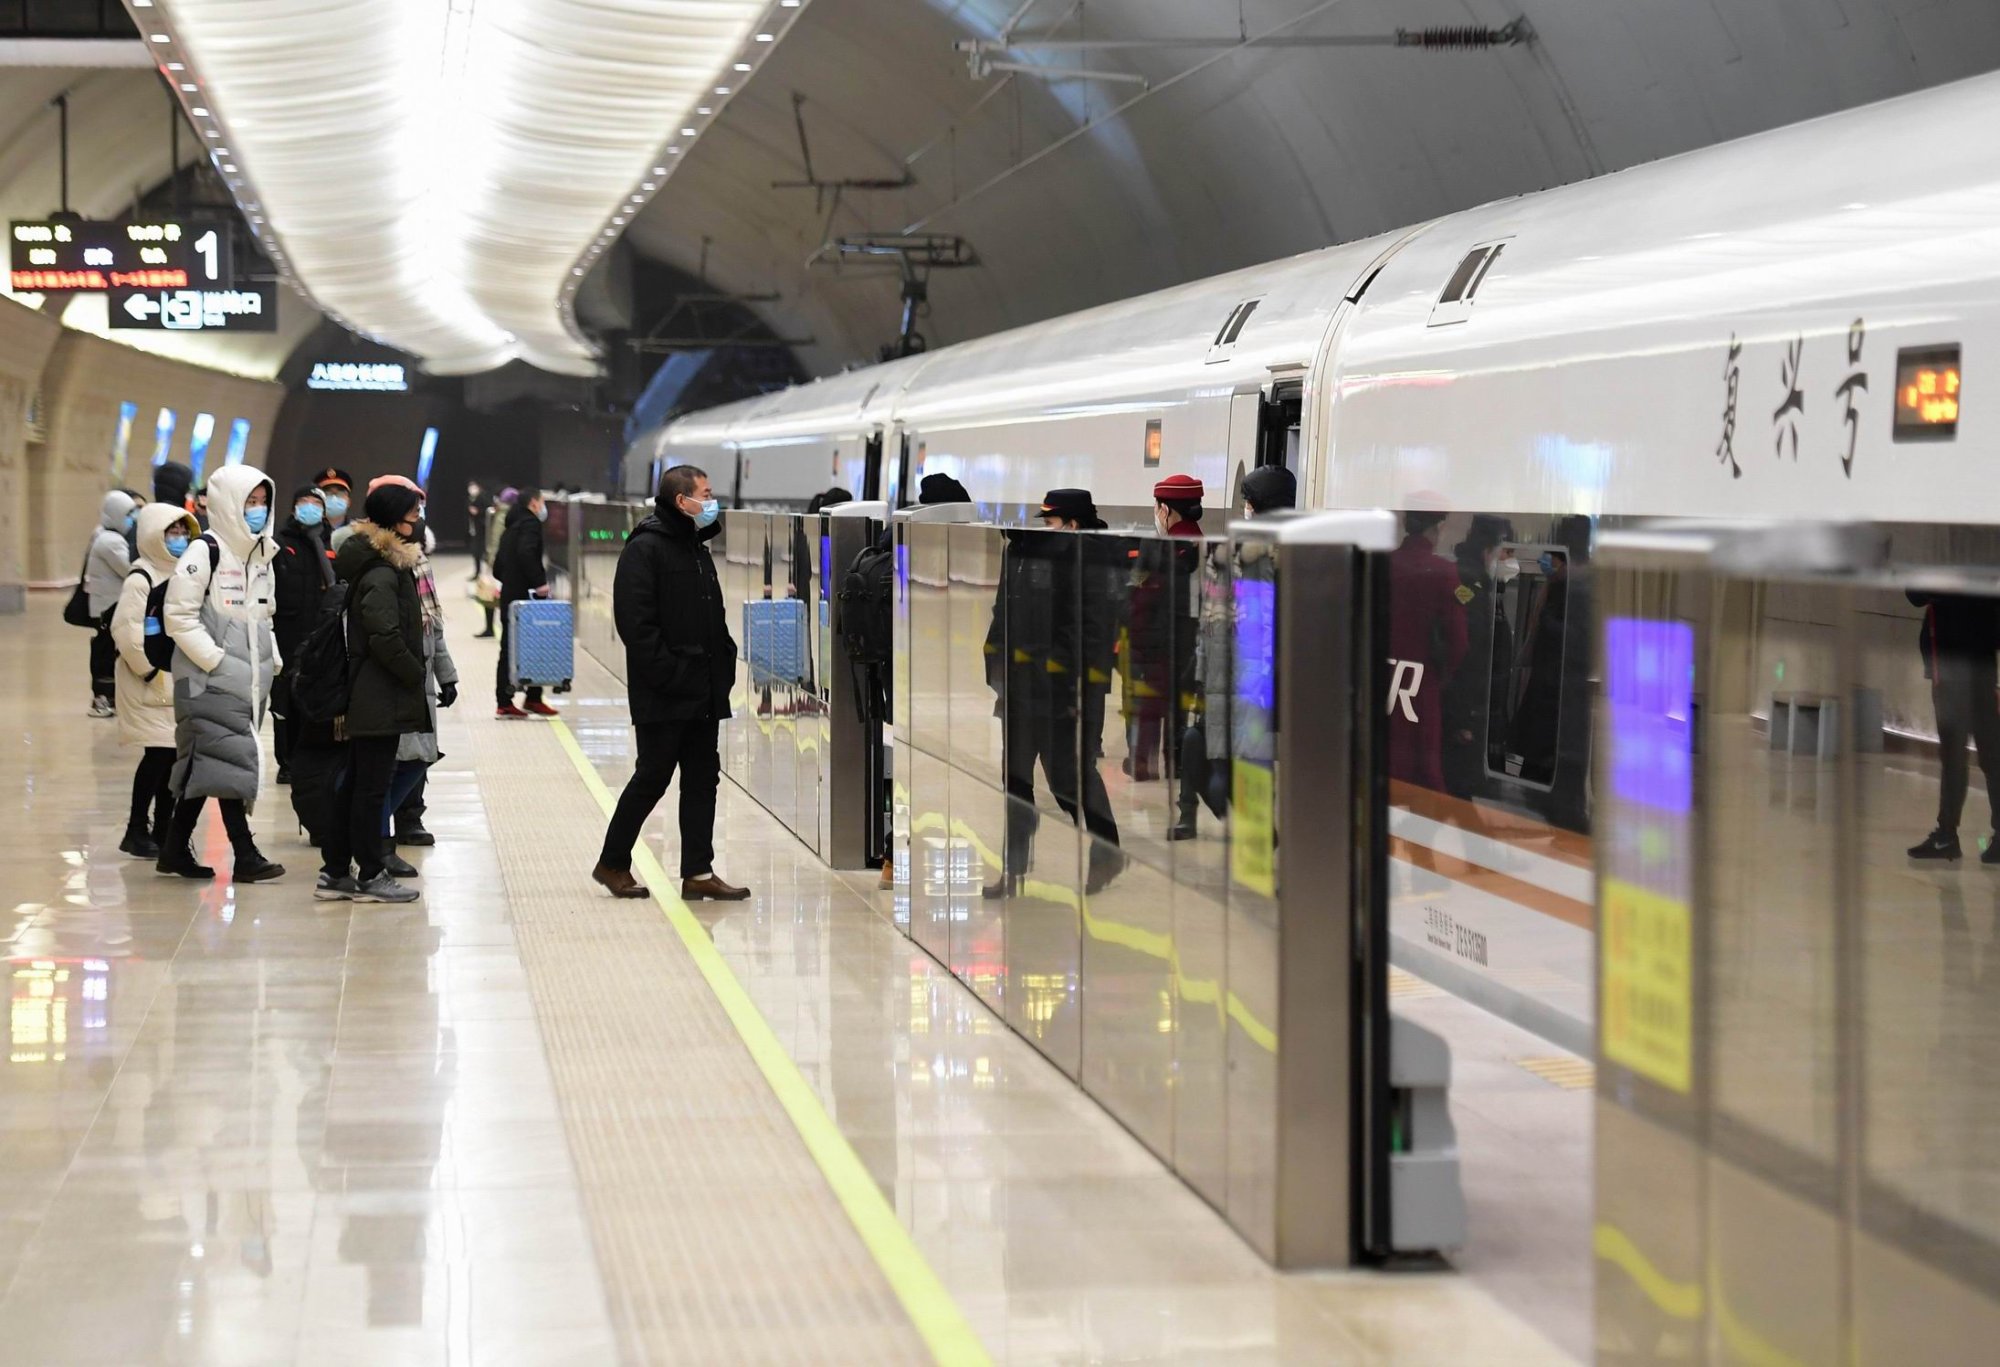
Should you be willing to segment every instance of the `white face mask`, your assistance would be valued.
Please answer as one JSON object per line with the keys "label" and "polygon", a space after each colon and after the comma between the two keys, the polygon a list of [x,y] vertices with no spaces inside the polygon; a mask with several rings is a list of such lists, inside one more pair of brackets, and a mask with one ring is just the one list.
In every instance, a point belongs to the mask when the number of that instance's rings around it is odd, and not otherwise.
{"label": "white face mask", "polygon": [[1493,578],[1499,583],[1503,584],[1511,581],[1518,577],[1520,570],[1519,562],[1515,557],[1507,556],[1497,561],[1493,570]]}
{"label": "white face mask", "polygon": [[1169,530],[1172,524],[1170,511],[1165,505],[1155,504],[1155,525],[1160,535],[1165,536],[1169,534]]}

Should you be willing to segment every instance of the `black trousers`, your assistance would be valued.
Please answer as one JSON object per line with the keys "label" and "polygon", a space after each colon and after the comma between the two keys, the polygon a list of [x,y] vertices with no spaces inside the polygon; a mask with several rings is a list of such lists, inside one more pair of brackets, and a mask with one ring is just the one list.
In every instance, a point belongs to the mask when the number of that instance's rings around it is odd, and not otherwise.
{"label": "black trousers", "polygon": [[1034,795],[1034,767],[1039,761],[1057,806],[1074,823],[1079,823],[1101,843],[1092,845],[1092,864],[1104,861],[1103,847],[1117,847],[1120,837],[1100,767],[1107,689],[1085,688],[1081,697],[1081,713],[1067,712],[1048,717],[1035,708],[1008,715],[1005,738],[1006,780],[1009,798],[1006,827],[1005,869],[1012,876],[1028,872],[1033,839],[1041,822]]}
{"label": "black trousers", "polygon": [[715,718],[696,721],[636,724],[637,760],[634,774],[623,791],[608,828],[599,861],[608,868],[627,870],[645,822],[666,792],[678,768],[680,777],[679,820],[681,876],[685,879],[711,873],[714,861],[713,831],[720,772],[719,725]]}
{"label": "black trousers", "polygon": [[1205,803],[1219,821],[1226,815],[1230,798],[1225,767],[1211,761],[1208,753],[1205,719],[1189,726],[1183,734],[1180,747],[1178,813],[1182,822],[1191,823],[1197,818],[1197,802]]}
{"label": "black trousers", "polygon": [[176,752],[173,746],[149,746],[144,748],[134,774],[128,828],[135,832],[150,832],[162,840],[170,830],[175,807],[170,780]]}
{"label": "black trousers", "polygon": [[[496,703],[503,707],[512,704],[516,690],[512,682],[508,668],[510,629],[507,605],[503,604],[500,610],[500,645],[496,670]],[[530,686],[525,690],[527,703],[536,703],[542,701],[542,689],[538,686]]]}
{"label": "black trousers", "polygon": [[[242,857],[255,848],[244,803],[240,799],[218,798],[217,802],[228,837],[236,856]],[[167,851],[177,851],[190,847],[194,830],[199,821],[206,797],[183,797],[177,801]]]}
{"label": "black trousers", "polygon": [[1971,658],[1940,653],[1934,664],[1933,696],[1940,739],[1941,778],[1938,829],[1956,832],[1961,818],[1969,781],[1968,738],[1976,742],[1980,767],[1986,779],[1992,820],[2000,823],[2000,703],[1996,703],[1996,662],[1991,652]]}
{"label": "black trousers", "polygon": [[109,623],[111,615],[107,614],[96,625],[89,647],[89,663],[93,696],[115,700],[115,673],[117,654]]}
{"label": "black trousers", "polygon": [[351,865],[358,865],[357,877],[364,882],[382,873],[385,858],[383,830],[385,805],[397,764],[398,736],[353,737],[349,740],[344,788],[335,794],[327,830],[322,834],[322,870],[335,877],[347,876]]}

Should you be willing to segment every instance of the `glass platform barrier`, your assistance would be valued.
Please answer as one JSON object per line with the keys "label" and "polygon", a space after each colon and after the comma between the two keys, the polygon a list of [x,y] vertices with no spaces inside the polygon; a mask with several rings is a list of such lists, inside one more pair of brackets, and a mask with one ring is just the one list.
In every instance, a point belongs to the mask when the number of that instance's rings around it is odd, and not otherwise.
{"label": "glass platform barrier", "polygon": [[1599,909],[1595,1217],[1597,1354],[1600,1362],[1957,1363],[1989,1359],[2000,1336],[2000,856],[1990,834],[2000,801],[2000,536],[1993,528],[1794,526],[1605,534],[1598,555],[1596,816]]}

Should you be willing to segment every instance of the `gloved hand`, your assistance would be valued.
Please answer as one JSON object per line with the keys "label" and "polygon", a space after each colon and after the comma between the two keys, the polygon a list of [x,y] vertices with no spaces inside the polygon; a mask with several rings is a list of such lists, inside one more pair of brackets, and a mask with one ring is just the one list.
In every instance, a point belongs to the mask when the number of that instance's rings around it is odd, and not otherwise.
{"label": "gloved hand", "polygon": [[444,708],[449,708],[453,706],[458,696],[458,688],[456,684],[448,682],[440,684],[438,697],[439,705]]}

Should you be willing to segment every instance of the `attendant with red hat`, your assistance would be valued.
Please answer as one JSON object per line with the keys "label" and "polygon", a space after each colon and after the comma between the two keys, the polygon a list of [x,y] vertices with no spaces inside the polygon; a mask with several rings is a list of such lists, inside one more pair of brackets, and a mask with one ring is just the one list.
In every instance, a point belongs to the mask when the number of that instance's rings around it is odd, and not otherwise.
{"label": "attendant with red hat", "polygon": [[[1192,586],[1200,555],[1196,547],[1150,542],[1141,545],[1131,594],[1130,657],[1127,667],[1126,711],[1130,752],[1125,771],[1140,782],[1171,775],[1176,768],[1174,750],[1186,724],[1194,685],[1192,668],[1196,641]],[[1178,474],[1163,479],[1154,486],[1156,528],[1162,537],[1199,539],[1205,486],[1192,475]]]}

